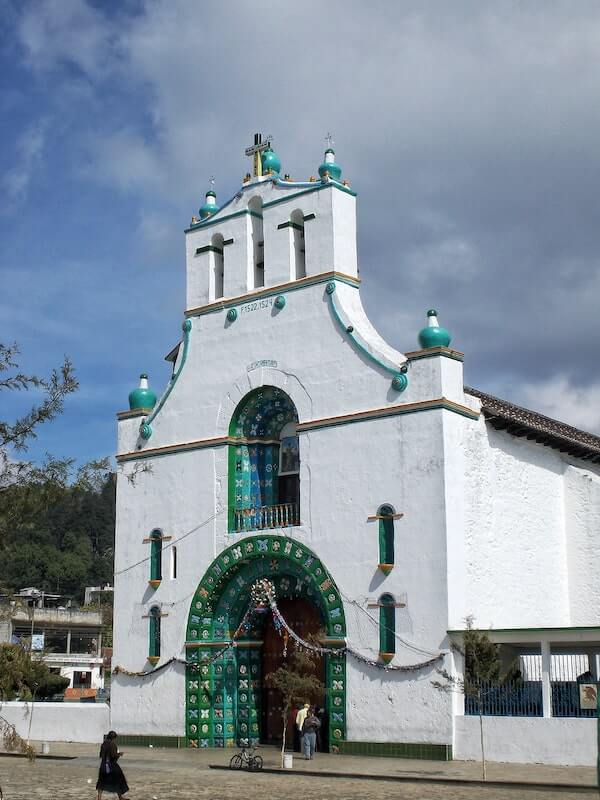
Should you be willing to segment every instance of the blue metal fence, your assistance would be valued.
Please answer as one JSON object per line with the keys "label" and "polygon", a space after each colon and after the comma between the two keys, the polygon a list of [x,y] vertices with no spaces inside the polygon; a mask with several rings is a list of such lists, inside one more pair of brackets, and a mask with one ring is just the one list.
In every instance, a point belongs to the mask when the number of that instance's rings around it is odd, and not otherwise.
{"label": "blue metal fence", "polygon": [[[479,702],[481,702],[481,713],[486,716],[516,716],[543,717],[542,690],[541,681],[519,681],[500,685],[487,682],[479,683],[480,700],[468,690],[465,696],[465,715],[479,715]],[[552,717],[597,717],[596,710],[581,709],[579,684],[575,681],[551,681]]]}
{"label": "blue metal fence", "polygon": [[[479,684],[482,714],[488,716],[526,716],[531,717],[543,715],[542,704],[542,689],[541,682],[520,682],[500,684],[485,682]],[[479,699],[467,692],[465,699],[465,715],[479,715]]]}

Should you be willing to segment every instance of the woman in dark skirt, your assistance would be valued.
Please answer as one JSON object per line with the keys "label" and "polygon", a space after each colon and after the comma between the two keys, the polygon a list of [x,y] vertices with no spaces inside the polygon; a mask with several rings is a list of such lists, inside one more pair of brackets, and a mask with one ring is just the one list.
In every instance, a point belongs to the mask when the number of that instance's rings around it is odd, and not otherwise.
{"label": "woman in dark skirt", "polygon": [[119,799],[122,800],[124,794],[128,792],[129,790],[124,774],[117,762],[121,755],[118,750],[116,742],[117,736],[116,732],[110,731],[107,735],[100,749],[100,758],[101,760],[98,779],[96,786],[98,794],[98,800],[101,800],[103,791],[117,794]]}

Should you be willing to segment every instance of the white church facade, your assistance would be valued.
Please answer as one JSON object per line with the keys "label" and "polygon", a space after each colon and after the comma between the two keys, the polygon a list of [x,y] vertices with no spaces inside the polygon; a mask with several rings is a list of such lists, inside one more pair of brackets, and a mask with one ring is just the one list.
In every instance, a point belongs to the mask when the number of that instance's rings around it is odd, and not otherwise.
{"label": "white church facade", "polygon": [[539,654],[540,720],[553,721],[553,655],[578,652],[596,680],[600,642],[600,438],[463,386],[463,353],[450,348],[450,337],[431,310],[418,342],[414,333],[399,331],[399,351],[381,339],[362,308],[356,242],[356,198],[329,149],[316,178],[300,183],[281,176],[278,156],[256,137],[253,170],[233,198],[219,209],[213,191],[186,231],[187,295],[181,342],[170,355],[173,374],[159,401],[144,379],[130,397],[130,410],[119,413],[112,725],[122,735],[160,742],[169,737],[188,747],[225,747],[278,738],[278,698],[264,685],[264,675],[281,663],[294,636],[276,624],[274,613],[252,614],[251,590],[262,577],[270,580],[279,612],[297,637],[319,636],[323,697],[310,699],[325,706],[325,744],[330,751],[449,758],[465,751],[464,698],[435,689],[439,668],[459,675],[464,665],[456,648],[469,616],[511,655]]}

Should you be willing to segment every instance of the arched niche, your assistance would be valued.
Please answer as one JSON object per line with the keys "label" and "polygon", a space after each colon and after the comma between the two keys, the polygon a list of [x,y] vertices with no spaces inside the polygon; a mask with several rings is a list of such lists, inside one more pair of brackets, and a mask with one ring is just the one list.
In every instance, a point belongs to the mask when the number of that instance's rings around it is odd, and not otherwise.
{"label": "arched niche", "polygon": [[261,386],[247,394],[239,403],[231,419],[229,430],[230,437],[228,474],[228,529],[234,533],[294,526],[300,524],[300,452],[296,426],[298,422],[297,410],[291,398],[281,389],[271,386]]}
{"label": "arched niche", "polygon": [[251,226],[251,261],[249,273],[248,289],[252,289],[261,287],[265,285],[264,256],[263,208],[262,199],[258,196],[254,196],[249,200],[248,207],[250,212]]}

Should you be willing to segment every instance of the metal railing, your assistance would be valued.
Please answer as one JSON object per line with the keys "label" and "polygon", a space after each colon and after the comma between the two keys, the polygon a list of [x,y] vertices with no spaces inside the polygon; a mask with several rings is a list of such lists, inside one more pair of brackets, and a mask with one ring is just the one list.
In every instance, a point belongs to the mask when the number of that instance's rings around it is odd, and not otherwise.
{"label": "metal railing", "polygon": [[234,509],[234,531],[239,532],[296,526],[300,524],[298,503],[284,503],[271,506],[266,506],[242,509]]}
{"label": "metal railing", "polygon": [[542,682],[521,682],[509,682],[500,685],[489,682],[480,682],[480,701],[468,692],[465,697],[465,715],[479,715],[479,702],[481,702],[481,713],[486,716],[519,716],[538,717],[543,715],[542,704]]}

